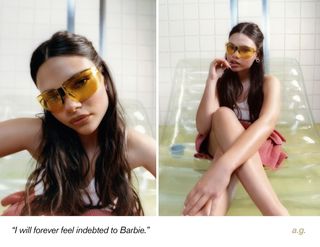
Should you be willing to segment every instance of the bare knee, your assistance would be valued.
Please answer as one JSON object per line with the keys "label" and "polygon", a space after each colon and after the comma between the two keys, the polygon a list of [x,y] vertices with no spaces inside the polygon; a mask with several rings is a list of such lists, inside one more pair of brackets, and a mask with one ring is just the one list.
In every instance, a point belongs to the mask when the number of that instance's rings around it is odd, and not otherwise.
{"label": "bare knee", "polygon": [[234,112],[229,108],[225,106],[221,106],[216,110],[212,116],[212,123],[224,121],[229,121],[233,119],[234,120],[238,120]]}
{"label": "bare knee", "polygon": [[223,106],[217,109],[212,116],[212,128],[220,126],[231,121],[239,121],[234,113],[230,108]]}

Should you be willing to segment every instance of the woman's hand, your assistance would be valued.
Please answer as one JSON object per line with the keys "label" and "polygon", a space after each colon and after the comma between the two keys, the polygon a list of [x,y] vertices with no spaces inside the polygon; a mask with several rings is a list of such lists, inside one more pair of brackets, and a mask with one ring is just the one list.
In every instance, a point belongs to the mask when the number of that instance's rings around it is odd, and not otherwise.
{"label": "woman's hand", "polygon": [[209,215],[211,210],[211,201],[219,196],[226,190],[228,185],[230,181],[231,174],[228,170],[226,165],[216,163],[216,164],[210,167],[209,169],[200,179],[188,195],[186,199],[184,204],[185,206],[183,211],[183,215],[197,215],[202,214]]}
{"label": "woman's hand", "polygon": [[227,60],[223,59],[216,59],[211,62],[208,76],[208,80],[215,80],[215,81],[219,79],[222,75],[224,73],[225,69],[231,68],[231,67]]}

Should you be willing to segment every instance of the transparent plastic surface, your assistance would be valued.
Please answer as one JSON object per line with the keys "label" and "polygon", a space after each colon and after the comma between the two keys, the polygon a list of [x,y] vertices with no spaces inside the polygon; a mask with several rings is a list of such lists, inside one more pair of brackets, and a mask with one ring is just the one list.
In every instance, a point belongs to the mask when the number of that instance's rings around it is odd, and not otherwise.
{"label": "transparent plastic surface", "polygon": [[[298,63],[295,59],[281,58],[270,59],[270,73],[281,80],[282,90],[282,97],[281,116],[276,127],[285,137],[287,141],[284,145],[284,149],[288,153],[289,157],[278,171],[266,171],[274,189],[283,203],[288,209],[291,215],[320,215],[320,137],[315,126],[305,92],[302,73]],[[179,62],[176,68],[168,112],[167,122],[160,132],[160,152],[159,209],[160,215],[181,215],[185,197],[210,164],[208,160],[200,160],[193,157],[195,152],[194,143],[196,134],[195,117],[198,105],[202,96],[211,60],[199,59],[187,59]],[[260,215],[260,213],[240,184],[228,214],[233,215]]]}
{"label": "transparent plastic surface", "polygon": [[[24,151],[18,153],[0,158],[0,200],[11,193],[12,193],[23,189],[28,175],[33,169],[35,162],[31,157],[28,152]],[[156,215],[156,181],[152,175],[149,172],[142,168],[136,168],[134,171],[133,182],[136,189],[142,202],[146,215]],[[14,102],[26,102],[30,101],[30,95],[22,97],[10,96],[0,98],[0,121],[20,117],[33,117],[38,113],[43,111],[38,106],[35,99],[35,104],[26,109],[26,105],[18,105]],[[121,102],[126,114],[125,116],[129,127],[133,128],[142,133],[152,136],[152,129],[145,110],[143,106],[138,101],[132,100],[123,100]],[[0,213],[5,209],[0,206]]]}

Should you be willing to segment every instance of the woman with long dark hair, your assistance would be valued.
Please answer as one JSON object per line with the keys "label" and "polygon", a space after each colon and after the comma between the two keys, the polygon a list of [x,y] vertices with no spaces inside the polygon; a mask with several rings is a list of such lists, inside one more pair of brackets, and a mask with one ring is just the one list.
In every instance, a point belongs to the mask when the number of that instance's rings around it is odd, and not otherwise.
{"label": "woman with long dark hair", "polygon": [[229,40],[226,44],[226,57],[222,59],[215,59],[211,64],[204,92],[196,115],[196,125],[199,133],[196,139],[196,146],[197,152],[196,157],[212,159],[212,164],[188,195],[185,202],[184,215],[225,215],[229,208],[237,180],[239,180],[263,215],[289,215],[286,209],[281,203],[273,190],[264,170],[263,166],[276,170],[287,156],[281,149],[281,144],[284,140],[280,133],[274,130],[280,111],[280,83],[278,79],[270,75],[264,75],[263,35],[257,24],[244,22],[236,25],[229,34]]}
{"label": "woman with long dark hair", "polygon": [[55,33],[49,40],[44,42],[33,52],[30,64],[31,76],[40,93],[38,99],[44,110],[44,115],[38,118],[23,118],[10,120],[0,123],[0,157],[26,149],[36,161],[36,167],[29,177],[24,192],[19,192],[1,200],[4,206],[10,205],[3,215],[144,215],[140,200],[131,183],[131,170],[136,167],[143,166],[155,176],[156,172],[155,142],[152,138],[127,128],[121,110],[118,100],[115,86],[113,82],[107,65],[97,53],[89,40],[82,36],[64,31]]}

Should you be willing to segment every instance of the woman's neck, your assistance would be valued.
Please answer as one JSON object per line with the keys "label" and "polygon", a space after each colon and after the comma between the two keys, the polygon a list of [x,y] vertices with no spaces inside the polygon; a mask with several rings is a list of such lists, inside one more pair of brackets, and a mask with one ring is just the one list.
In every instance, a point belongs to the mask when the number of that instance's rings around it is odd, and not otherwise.
{"label": "woman's neck", "polygon": [[241,71],[238,72],[238,76],[241,82],[244,83],[249,81],[250,80],[249,69]]}

